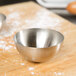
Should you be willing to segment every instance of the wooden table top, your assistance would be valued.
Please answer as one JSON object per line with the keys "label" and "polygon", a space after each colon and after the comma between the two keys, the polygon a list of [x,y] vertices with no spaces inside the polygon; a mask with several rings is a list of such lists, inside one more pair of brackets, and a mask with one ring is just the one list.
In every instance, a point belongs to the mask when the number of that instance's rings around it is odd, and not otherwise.
{"label": "wooden table top", "polygon": [[[0,38],[0,76],[76,76],[76,26],[67,20],[66,20],[46,9],[40,6],[33,2],[26,2],[24,3],[16,4],[5,6],[0,7],[0,13],[2,13],[6,15],[7,16],[6,23],[1,31]],[[49,60],[49,61],[42,63],[33,63],[23,59],[21,55],[20,55],[16,49],[15,45],[14,44],[13,38],[14,34],[20,30],[25,29],[27,28],[47,28],[56,30],[60,32],[64,35],[65,39],[64,40],[63,45],[60,50],[60,51],[54,58]]]}

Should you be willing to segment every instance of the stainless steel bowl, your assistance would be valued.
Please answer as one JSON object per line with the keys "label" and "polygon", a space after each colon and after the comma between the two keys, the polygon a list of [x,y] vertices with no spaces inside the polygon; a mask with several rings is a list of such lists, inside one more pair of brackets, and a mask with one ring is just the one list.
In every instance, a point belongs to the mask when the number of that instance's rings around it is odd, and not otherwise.
{"label": "stainless steel bowl", "polygon": [[3,25],[4,25],[6,20],[6,16],[4,14],[0,14],[0,29],[2,29]]}
{"label": "stainless steel bowl", "polygon": [[31,29],[26,29],[21,31],[17,33],[16,34],[14,37],[14,39],[16,46],[18,50],[22,55],[24,58],[30,61],[37,62],[43,62],[49,59],[50,58],[52,58],[59,50],[61,44],[64,39],[64,36],[60,33],[54,30],[47,29],[33,28]]}

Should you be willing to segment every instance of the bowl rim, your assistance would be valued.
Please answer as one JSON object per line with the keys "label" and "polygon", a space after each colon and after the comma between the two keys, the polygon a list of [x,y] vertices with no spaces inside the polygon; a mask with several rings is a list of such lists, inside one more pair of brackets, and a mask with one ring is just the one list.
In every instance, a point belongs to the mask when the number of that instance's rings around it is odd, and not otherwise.
{"label": "bowl rim", "polygon": [[0,17],[1,15],[3,17],[3,21],[7,20],[6,19],[6,16],[2,13],[0,13]]}
{"label": "bowl rim", "polygon": [[[15,34],[13,39],[15,43],[16,44],[20,45],[20,46],[29,48],[36,49],[41,49],[54,47],[60,44],[64,41],[64,35],[58,31],[52,29],[42,28],[27,28],[19,31]],[[55,45],[54,45],[47,47],[41,48],[35,47],[25,46],[20,43],[19,44],[16,38],[16,35],[22,31],[29,30],[37,30],[35,29],[41,30],[45,30],[54,31],[58,33],[62,36],[62,40]]]}

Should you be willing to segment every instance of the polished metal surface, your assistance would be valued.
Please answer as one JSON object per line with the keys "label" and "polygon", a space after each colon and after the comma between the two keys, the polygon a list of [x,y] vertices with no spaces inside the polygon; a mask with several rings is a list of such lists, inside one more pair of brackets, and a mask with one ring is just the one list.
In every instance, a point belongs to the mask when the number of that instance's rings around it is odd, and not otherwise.
{"label": "polished metal surface", "polygon": [[0,32],[2,28],[5,23],[6,19],[6,16],[4,14],[0,14]]}
{"label": "polished metal surface", "polygon": [[33,28],[31,29],[26,29],[21,31],[17,33],[16,34],[14,37],[14,39],[16,46],[18,50],[23,56],[24,58],[30,61],[37,62],[42,62],[48,60],[48,59],[53,57],[59,50],[61,44],[64,39],[64,36],[60,33],[54,30],[47,29]]}

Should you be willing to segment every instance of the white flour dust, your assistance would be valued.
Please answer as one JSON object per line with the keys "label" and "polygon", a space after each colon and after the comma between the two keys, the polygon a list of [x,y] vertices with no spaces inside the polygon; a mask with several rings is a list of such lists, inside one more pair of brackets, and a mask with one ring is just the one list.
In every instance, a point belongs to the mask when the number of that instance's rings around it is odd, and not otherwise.
{"label": "white flour dust", "polygon": [[33,67],[29,67],[28,70],[31,71],[35,69]]}
{"label": "white flour dust", "polygon": [[20,17],[20,16],[19,12],[14,12],[10,14],[9,14],[7,18],[8,20],[13,19],[19,19]]}
{"label": "white flour dust", "polygon": [[36,73],[32,72],[30,73],[33,75]]}
{"label": "white flour dust", "polygon": [[23,66],[26,64],[23,63],[19,63]]}
{"label": "white flour dust", "polygon": [[63,76],[65,74],[62,72],[55,72],[53,73],[57,76]]}
{"label": "white flour dust", "polygon": [[25,23],[29,26],[27,27],[36,28],[43,28],[41,27],[45,28],[49,27],[52,28],[59,27],[63,21],[64,20],[61,20],[55,17],[51,17],[50,14],[50,12],[43,9],[44,10],[40,10],[36,15],[35,19],[31,20],[27,19],[26,21],[25,19]]}
{"label": "white flour dust", "polygon": [[[56,27],[59,27],[58,29],[60,29],[61,24],[64,21],[60,19],[55,17],[52,17],[50,16],[50,12],[45,10],[45,9],[42,9],[40,10],[35,14],[35,16],[33,17],[33,19],[26,19],[26,15],[24,15],[26,13],[18,12],[19,11],[11,12],[9,15],[7,15],[7,20],[6,20],[7,25],[5,25],[5,27],[8,27],[6,30],[3,31],[2,34],[3,34],[8,37],[8,36],[10,36],[15,33],[14,32],[16,32],[22,29],[25,29],[25,28],[42,28],[43,27],[43,28],[47,28],[47,27],[52,29]],[[25,19],[22,19],[21,15],[24,15],[25,16]],[[5,33],[5,32],[7,32]],[[8,33],[6,34],[6,33]],[[52,14],[52,13],[51,13]],[[30,15],[29,15],[30,16]]]}
{"label": "white flour dust", "polygon": [[[14,46],[14,43],[12,41],[10,44],[10,40],[8,43],[5,41],[0,41],[0,49],[3,49],[3,51],[0,51],[1,52],[6,52],[4,51],[13,52],[11,51],[9,50],[11,49],[16,49],[16,47],[11,45],[12,43]],[[7,44],[9,43],[9,45]]]}

